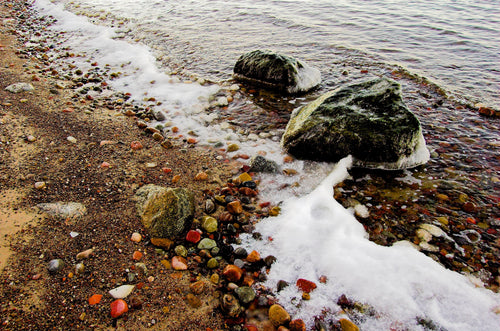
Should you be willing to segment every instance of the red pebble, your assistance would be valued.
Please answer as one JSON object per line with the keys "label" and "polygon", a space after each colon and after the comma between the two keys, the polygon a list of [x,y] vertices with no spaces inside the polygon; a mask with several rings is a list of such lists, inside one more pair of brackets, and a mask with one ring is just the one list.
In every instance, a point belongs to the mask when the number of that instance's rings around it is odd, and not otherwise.
{"label": "red pebble", "polygon": [[258,331],[258,328],[254,325],[249,324],[245,324],[244,327],[247,331]]}
{"label": "red pebble", "polygon": [[134,251],[133,255],[133,259],[137,261],[138,261],[143,257],[143,253],[142,253],[139,251]]}
{"label": "red pebble", "polygon": [[309,293],[317,287],[317,285],[313,282],[302,278],[297,280],[296,285],[298,288],[304,292]]}
{"label": "red pebble", "polygon": [[200,233],[199,232],[194,230],[190,230],[187,234],[186,236],[186,240],[192,243],[197,243],[200,241],[201,237]]}
{"label": "red pebble", "polygon": [[134,150],[139,150],[143,148],[143,146],[141,142],[137,141],[133,141],[132,143],[131,141],[131,148]]}
{"label": "red pebble", "polygon": [[289,325],[289,330],[292,331],[306,331],[306,326],[305,322],[301,319],[294,319],[296,320],[292,320]]}
{"label": "red pebble", "polygon": [[111,311],[111,315],[114,319],[115,318],[119,317],[128,311],[128,304],[122,299],[117,299],[110,304]]}

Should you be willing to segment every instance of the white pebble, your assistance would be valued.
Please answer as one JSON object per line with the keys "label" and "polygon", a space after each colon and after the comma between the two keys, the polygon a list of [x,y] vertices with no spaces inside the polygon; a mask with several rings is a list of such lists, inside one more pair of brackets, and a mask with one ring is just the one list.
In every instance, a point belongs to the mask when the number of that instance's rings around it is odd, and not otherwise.
{"label": "white pebble", "polygon": [[135,286],[133,285],[123,285],[113,289],[108,292],[113,298],[118,299],[122,299],[128,296],[134,290]]}
{"label": "white pebble", "polygon": [[131,241],[138,243],[139,242],[142,240],[142,235],[140,233],[134,232],[131,237]]}
{"label": "white pebble", "polygon": [[77,139],[75,137],[69,136],[67,137],[67,141],[68,141],[72,143],[76,143],[77,141]]}

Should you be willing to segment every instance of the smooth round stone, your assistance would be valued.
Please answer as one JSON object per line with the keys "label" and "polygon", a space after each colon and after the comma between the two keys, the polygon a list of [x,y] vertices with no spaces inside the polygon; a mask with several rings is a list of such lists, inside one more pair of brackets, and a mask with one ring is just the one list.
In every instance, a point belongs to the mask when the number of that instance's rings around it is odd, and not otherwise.
{"label": "smooth round stone", "polygon": [[175,270],[187,270],[188,268],[186,260],[182,257],[178,256],[174,256],[172,259],[172,268]]}
{"label": "smooth round stone", "polygon": [[216,206],[212,199],[207,199],[205,202],[204,208],[206,213],[209,214],[213,213],[216,209]]}
{"label": "smooth round stone", "polygon": [[146,275],[148,274],[148,270],[146,264],[141,262],[137,262],[139,263],[135,263],[135,269],[140,272],[144,275]]}
{"label": "smooth round stone", "polygon": [[207,265],[208,268],[213,269],[217,268],[219,264],[216,258],[212,258],[208,260]]}
{"label": "smooth round stone", "polygon": [[118,299],[114,301],[110,304],[111,311],[110,313],[113,319],[119,317],[128,311],[128,304],[122,299]]}
{"label": "smooth round stone", "polygon": [[83,274],[85,270],[85,267],[83,263],[79,263],[75,265],[75,273],[78,274]]}
{"label": "smooth round stone", "polygon": [[217,255],[218,253],[219,255],[220,249],[219,247],[215,247],[210,250],[212,251],[210,251],[213,256]]}
{"label": "smooth round stone", "polygon": [[433,236],[437,237],[441,237],[444,233],[444,231],[440,228],[434,225],[430,224],[423,224],[419,226],[421,227],[420,228],[425,230],[431,234]]}
{"label": "smooth round stone", "polygon": [[240,268],[243,268],[245,264],[245,262],[243,260],[239,259],[235,259],[234,261],[234,265],[235,265]]}
{"label": "smooth round stone", "polygon": [[208,216],[204,216],[202,219],[202,228],[209,233],[211,233],[217,231],[218,227],[218,223],[216,219],[214,217]]}
{"label": "smooth round stone", "polygon": [[48,262],[48,271],[51,273],[56,273],[60,271],[64,266],[64,261],[61,259],[54,259]]}
{"label": "smooth round stone", "polygon": [[256,296],[255,291],[251,288],[247,286],[242,286],[235,289],[235,292],[238,297],[238,298],[242,303],[247,304],[253,301],[254,300]]}
{"label": "smooth round stone", "polygon": [[118,299],[122,299],[126,297],[131,294],[135,287],[135,285],[123,285],[113,289],[108,292],[113,298]]}
{"label": "smooth round stone", "polygon": [[202,249],[210,250],[218,245],[216,243],[214,240],[208,238],[204,238],[199,242],[197,247],[201,250]]}
{"label": "smooth round stone", "polygon": [[177,245],[179,246],[176,246],[174,250],[177,255],[184,257],[186,257],[188,252],[187,253],[187,249],[182,245]]}
{"label": "smooth round stone", "polygon": [[246,258],[248,254],[246,249],[242,247],[239,247],[234,250],[234,252],[235,256],[242,257],[242,258]]}
{"label": "smooth round stone", "polygon": [[131,236],[131,241],[138,243],[139,242],[142,240],[142,235],[140,233],[136,232],[134,232]]}
{"label": "smooth round stone", "polygon": [[281,306],[279,304],[275,304],[270,307],[269,312],[269,319],[272,323],[273,325],[278,326],[283,325],[289,322],[291,318],[287,311]]}

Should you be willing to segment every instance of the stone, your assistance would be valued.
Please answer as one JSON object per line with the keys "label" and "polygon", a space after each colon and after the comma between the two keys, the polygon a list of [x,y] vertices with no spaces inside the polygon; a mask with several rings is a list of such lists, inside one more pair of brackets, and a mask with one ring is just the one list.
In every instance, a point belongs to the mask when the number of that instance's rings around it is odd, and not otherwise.
{"label": "stone", "polygon": [[80,252],[76,255],[76,257],[78,260],[87,258],[93,253],[94,249],[92,248],[84,251]]}
{"label": "stone", "polygon": [[341,327],[342,331],[359,331],[359,327],[349,320],[344,318],[343,318],[339,320]]}
{"label": "stone", "polygon": [[234,67],[234,78],[238,80],[248,82],[291,94],[305,92],[320,84],[321,80],[321,75],[319,70],[291,57],[266,50],[256,50],[240,56]]}
{"label": "stone", "polygon": [[42,181],[37,181],[39,182],[35,182],[34,187],[39,190],[45,189],[47,185],[46,186],[46,182]]}
{"label": "stone", "polygon": [[250,161],[250,170],[254,172],[274,173],[278,173],[279,171],[279,167],[277,163],[271,160],[269,160],[260,155],[259,155],[252,157]]}
{"label": "stone", "polygon": [[236,288],[235,291],[234,291],[238,297],[239,301],[243,303],[243,304],[247,304],[251,302],[255,299],[256,295],[255,291],[251,288],[248,286],[243,286]]}
{"label": "stone", "polygon": [[226,266],[223,271],[223,274],[226,279],[231,282],[235,282],[241,279],[243,272],[243,270],[235,265],[232,265],[230,264]]}
{"label": "stone", "polygon": [[275,327],[286,324],[286,323],[290,322],[291,318],[287,311],[281,306],[278,304],[273,304],[269,309],[269,314],[268,312],[269,319]]}
{"label": "stone", "polygon": [[219,264],[216,258],[212,258],[207,261],[207,267],[210,269],[214,269],[218,267],[219,265]]}
{"label": "stone", "polygon": [[189,287],[192,293],[198,295],[204,293],[208,286],[206,282],[202,280],[200,280],[190,284]]}
{"label": "stone", "polygon": [[131,241],[138,243],[139,242],[142,240],[142,235],[140,233],[136,232],[134,232],[131,236]]}
{"label": "stone", "polygon": [[233,143],[233,144],[228,145],[227,149],[225,150],[228,152],[234,152],[240,149],[239,145]]}
{"label": "stone", "polygon": [[213,217],[209,216],[205,216],[202,218],[202,222],[201,224],[203,229],[209,233],[211,233],[217,231],[218,227],[218,223],[216,219]]}
{"label": "stone", "polygon": [[297,280],[296,285],[300,290],[306,293],[309,293],[317,287],[317,286],[314,282],[304,279],[301,278]]}
{"label": "stone", "polygon": [[72,136],[69,136],[65,139],[69,142],[75,144],[77,143],[77,139],[76,138]]}
{"label": "stone", "polygon": [[211,199],[207,199],[206,201],[205,199],[204,207],[205,213],[210,214],[211,214],[216,211],[216,206],[213,200]]}
{"label": "stone", "polygon": [[162,248],[167,250],[171,248],[171,246],[175,243],[171,240],[166,238],[151,238],[151,242],[154,246]]}
{"label": "stone", "polygon": [[186,257],[187,257],[188,252],[186,248],[182,245],[179,245],[175,247],[174,250],[177,255],[185,258]]}
{"label": "stone", "polygon": [[49,273],[56,273],[63,269],[64,265],[64,261],[61,259],[54,259],[50,261],[49,260],[48,267],[47,266]]}
{"label": "stone", "polygon": [[195,205],[194,198],[194,194],[189,190],[182,188],[166,188],[156,185],[150,184],[142,187],[136,192],[136,208],[143,224],[151,237],[160,238],[174,238],[181,234],[191,224],[194,214]]}
{"label": "stone", "polygon": [[225,294],[222,299],[221,306],[222,310],[228,315],[232,317],[237,317],[243,310],[243,309],[236,298],[233,295],[229,294]]}
{"label": "stone", "polygon": [[93,305],[98,304],[101,300],[102,299],[102,295],[100,294],[95,294],[91,296],[88,300],[89,305]]}
{"label": "stone", "polygon": [[[428,232],[433,236],[436,237],[440,237],[444,235],[445,234],[443,230],[435,225],[426,223],[427,224],[422,224],[421,223],[420,228]],[[429,241],[431,240],[426,240]]]}
{"label": "stone", "polygon": [[85,270],[85,267],[83,263],[77,263],[75,266],[75,273],[78,274],[83,274]]}
{"label": "stone", "polygon": [[132,292],[135,288],[135,285],[122,285],[113,289],[108,292],[113,298],[117,299],[121,299],[125,298],[132,293]]}
{"label": "stone", "polygon": [[336,162],[349,155],[353,156],[353,165],[357,167],[376,168],[390,170],[411,168],[426,163],[429,159],[430,154],[426,147],[419,120],[407,107],[402,100],[401,87],[399,83],[385,78],[379,78],[373,80],[341,87],[325,94],[309,104],[294,111],[282,137],[281,144],[285,151],[297,158],[319,161]]}
{"label": "stone", "polygon": [[64,220],[74,220],[78,219],[82,217],[87,213],[87,209],[83,204],[74,202],[57,202],[53,203],[42,203],[35,205],[40,209],[46,213],[59,219]]}
{"label": "stone", "polygon": [[188,269],[187,262],[183,257],[179,256],[175,256],[172,258],[172,262],[171,264],[173,269],[176,270],[180,271],[182,270],[186,270]]}
{"label": "stone", "polygon": [[217,246],[216,242],[214,240],[207,238],[203,238],[198,244],[197,248],[201,250],[209,250]]}
{"label": "stone", "polygon": [[201,237],[201,235],[198,231],[194,230],[190,230],[187,234],[186,236],[186,240],[189,242],[193,243],[197,243],[200,241]]}
{"label": "stone", "polygon": [[128,310],[128,304],[122,299],[118,299],[114,301],[110,304],[111,313],[110,311],[110,313],[112,318],[117,318],[121,316],[127,312]]}
{"label": "stone", "polygon": [[143,255],[143,253],[139,251],[134,251],[133,255],[132,256],[133,260],[138,261],[142,259]]}
{"label": "stone", "polygon": [[295,319],[290,322],[289,327],[290,331],[306,331],[306,326],[305,322],[301,319]]}
{"label": "stone", "polygon": [[31,84],[27,83],[23,83],[22,82],[18,83],[12,84],[6,87],[5,90],[10,92],[13,93],[19,93],[27,91],[33,91],[34,89],[34,88]]}
{"label": "stone", "polygon": [[260,261],[261,258],[259,253],[257,251],[253,250],[246,258],[247,261],[251,263],[253,263],[259,261]]}
{"label": "stone", "polygon": [[189,305],[193,308],[197,308],[201,307],[202,303],[200,299],[194,295],[190,293],[189,292],[186,296],[186,300]]}
{"label": "stone", "polygon": [[227,204],[226,208],[229,213],[234,215],[238,215],[242,213],[243,212],[243,208],[240,201],[236,200]]}

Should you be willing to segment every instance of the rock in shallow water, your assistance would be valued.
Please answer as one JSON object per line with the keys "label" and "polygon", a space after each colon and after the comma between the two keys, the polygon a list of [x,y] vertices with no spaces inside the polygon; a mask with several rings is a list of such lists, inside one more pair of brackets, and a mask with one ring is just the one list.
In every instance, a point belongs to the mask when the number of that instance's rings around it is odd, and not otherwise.
{"label": "rock in shallow water", "polygon": [[354,156],[354,165],[359,167],[389,169],[402,169],[414,167],[429,161],[429,152],[426,148],[419,121],[414,114],[409,111],[402,99],[400,83],[384,78],[380,78],[361,83],[345,86],[327,93],[293,113],[282,139],[281,144],[286,151],[298,158],[322,161],[336,162],[349,155]]}
{"label": "rock in shallow water", "polygon": [[31,84],[27,83],[16,83],[8,86],[4,89],[12,93],[18,93],[26,91],[33,91],[34,89],[34,88]]}
{"label": "rock in shallow water", "polygon": [[64,261],[61,259],[54,259],[48,262],[48,271],[51,273],[56,273],[60,271],[64,266]]}

